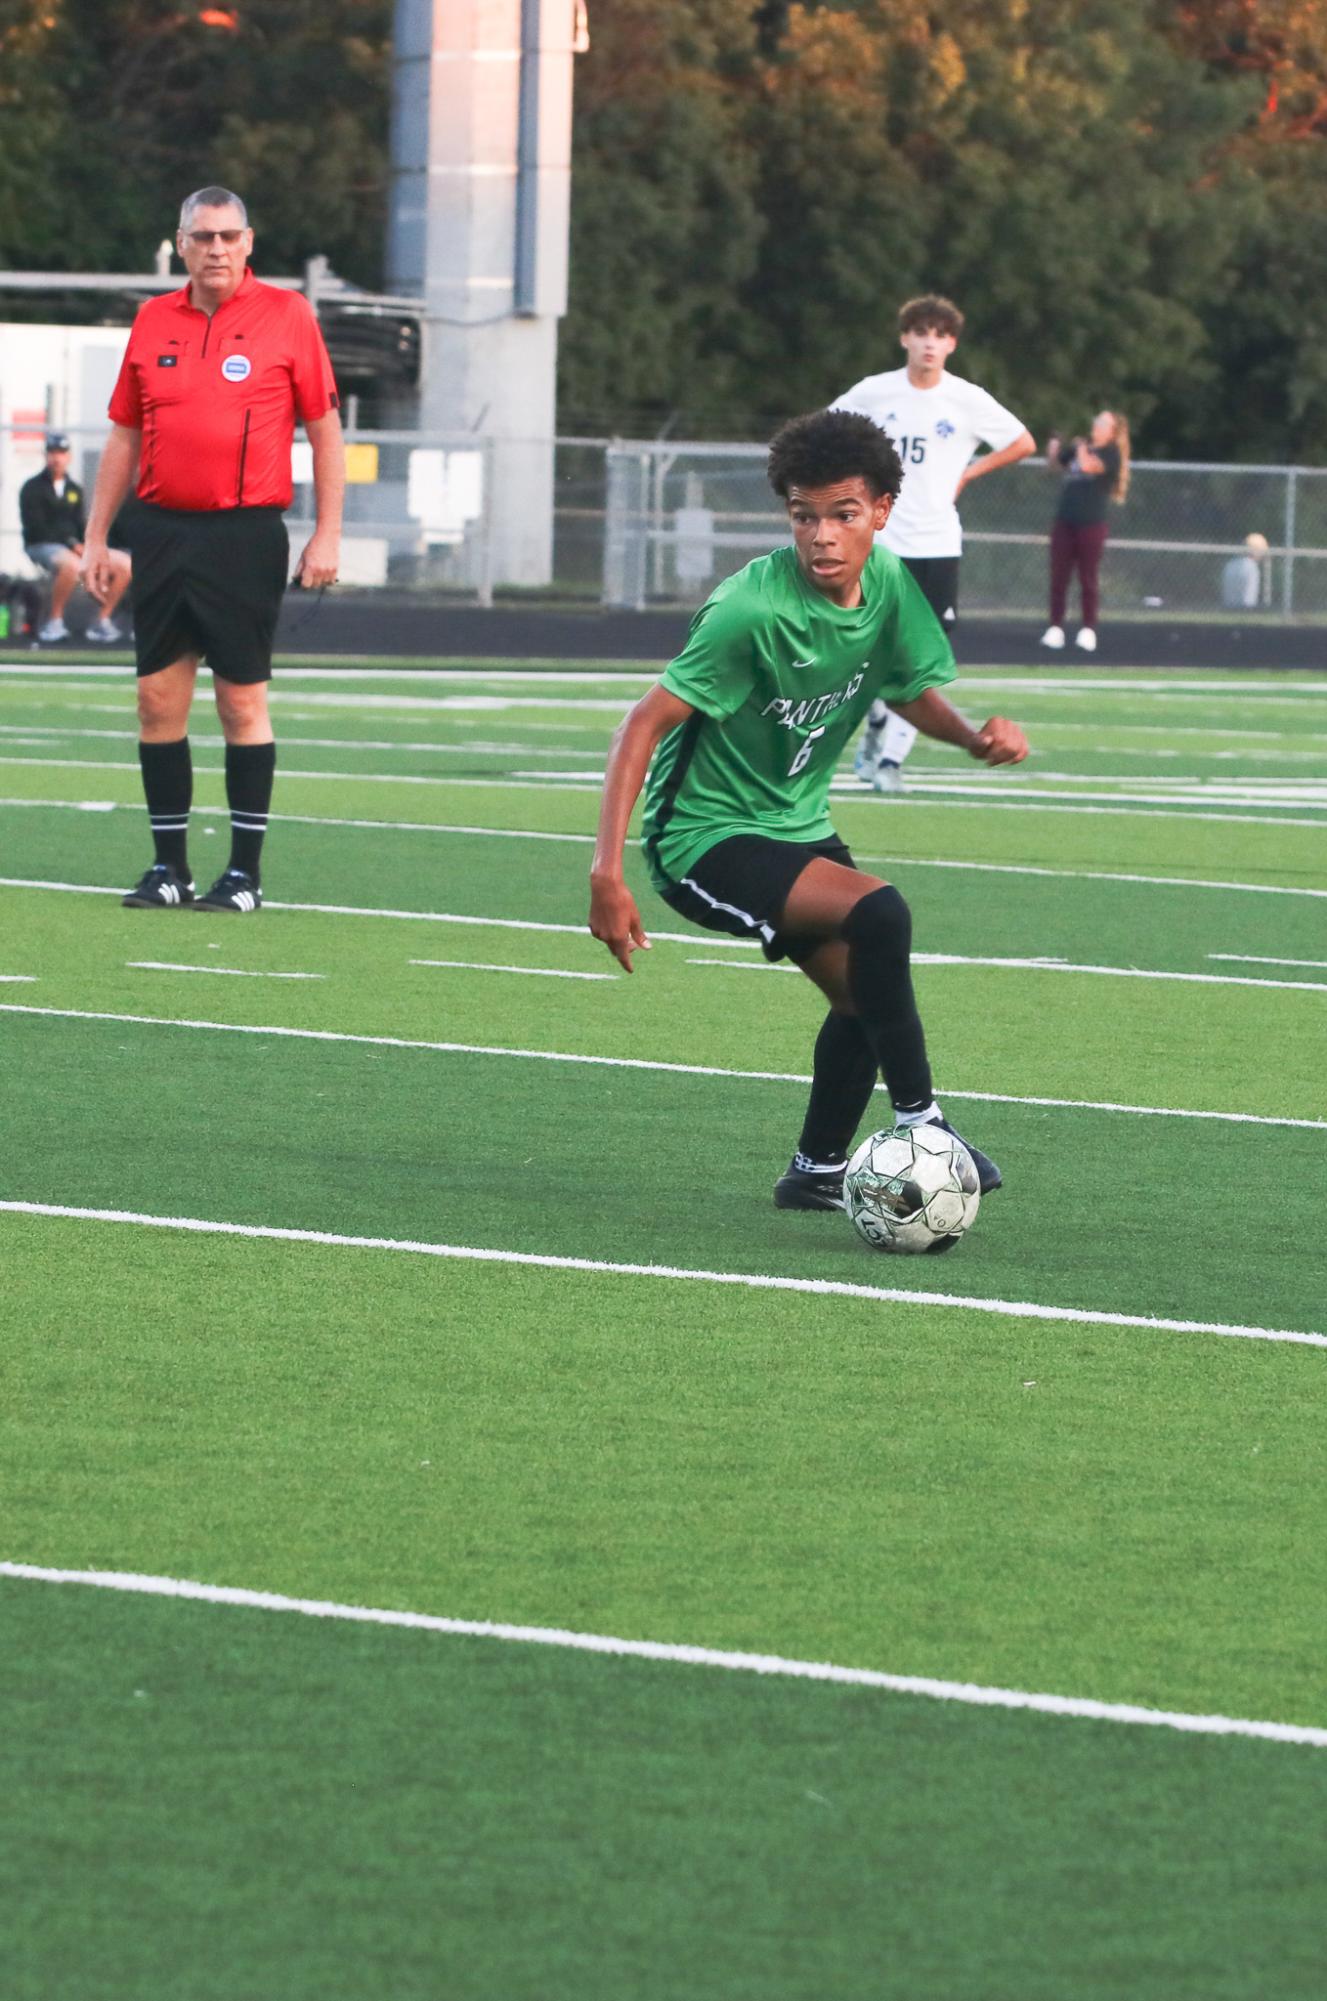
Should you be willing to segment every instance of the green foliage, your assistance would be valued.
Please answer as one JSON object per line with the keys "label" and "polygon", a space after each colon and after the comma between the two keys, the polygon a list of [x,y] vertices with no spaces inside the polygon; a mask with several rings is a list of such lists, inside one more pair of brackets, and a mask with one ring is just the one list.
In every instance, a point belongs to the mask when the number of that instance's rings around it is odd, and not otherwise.
{"label": "green foliage", "polygon": [[[1327,0],[793,0],[594,0],[589,52],[577,58],[570,305],[560,344],[562,429],[755,435],[895,360],[898,303],[922,288],[955,295],[969,319],[956,369],[988,385],[1035,429],[1078,426],[1103,401],[1128,411],[1140,449],[1153,454],[1321,460],[1327,452],[1327,367],[1313,334],[1327,304],[1327,224],[1320,192],[1327,132]],[[212,179],[240,188],[253,207],[260,271],[293,271],[317,251],[355,282],[380,284],[387,203],[390,0],[235,0],[6,0],[0,21],[0,264],[59,269],[145,268],[187,191]]]}
{"label": "green foliage", "polygon": [[[391,7],[386,0],[270,0],[263,6],[182,7],[173,0],[49,0],[27,8],[22,28],[4,31],[6,135],[0,158],[0,262],[51,269],[147,269],[159,241],[172,235],[181,196],[209,181],[234,186],[248,201],[259,238],[255,261],[261,271],[294,270],[319,251],[345,276],[373,285],[381,276]],[[11,34],[24,81],[9,82]]]}
{"label": "green foliage", "polygon": [[755,45],[749,0],[684,0],[662,8],[652,0],[622,0],[593,17],[593,49],[577,70],[570,299],[563,343],[562,427],[611,428],[626,421],[655,431],[675,410],[722,428],[728,411],[745,400],[741,380],[741,285],[753,273],[762,226],[756,199],[756,167],[743,91]]}
{"label": "green foliage", "polygon": [[[652,6],[648,49],[629,5],[595,10],[593,47],[578,67],[575,297],[564,341],[564,389],[572,402],[592,377],[599,409],[624,430],[667,411],[678,430],[763,433],[772,422],[896,361],[895,309],[907,295],[929,288],[957,296],[969,319],[958,368],[988,385],[1039,430],[1083,423],[1091,405],[1109,401],[1129,411],[1140,446],[1158,455],[1311,456],[1327,447],[1327,377],[1304,336],[1327,286],[1327,241],[1320,243],[1312,181],[1321,171],[1314,113],[1327,98],[1327,7],[1318,0],[1276,0],[1248,31],[1247,7],[1185,8],[1127,0],[954,0],[827,0],[826,4],[727,7],[730,58],[714,88],[724,116],[711,168],[756,203],[715,264],[701,262],[703,174],[671,159],[664,189],[647,131],[665,97],[675,147],[706,137],[679,117],[679,97],[696,86],[679,53],[697,10],[684,4]],[[637,207],[643,188],[669,215],[669,227],[642,232]],[[1257,386],[1253,413],[1228,385],[1252,375]],[[715,285],[737,291],[741,313],[712,305]],[[650,77],[648,115],[636,83]]]}

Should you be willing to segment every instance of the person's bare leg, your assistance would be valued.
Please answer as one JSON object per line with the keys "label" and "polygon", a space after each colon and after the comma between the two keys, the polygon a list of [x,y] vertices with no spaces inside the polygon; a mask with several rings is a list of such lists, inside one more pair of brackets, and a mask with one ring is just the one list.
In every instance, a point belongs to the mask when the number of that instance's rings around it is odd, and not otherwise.
{"label": "person's bare leg", "polygon": [[140,676],[137,687],[140,740],[146,743],[164,743],[178,740],[186,734],[190,709],[199,661],[197,655],[185,655],[157,672]]}
{"label": "person's bare leg", "polygon": [[76,585],[79,571],[79,560],[70,552],[66,552],[57,561],[53,574],[50,608],[51,620],[60,620]]}

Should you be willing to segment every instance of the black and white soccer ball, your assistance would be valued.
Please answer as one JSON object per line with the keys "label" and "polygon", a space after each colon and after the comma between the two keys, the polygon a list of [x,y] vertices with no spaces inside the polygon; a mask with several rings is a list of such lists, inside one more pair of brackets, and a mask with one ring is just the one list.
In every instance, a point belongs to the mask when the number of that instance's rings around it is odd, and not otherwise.
{"label": "black and white soccer ball", "polygon": [[975,1220],[980,1200],[978,1176],[972,1157],[962,1140],[936,1124],[920,1124],[872,1133],[854,1152],[845,1171],[844,1204],[856,1230],[870,1246],[888,1252],[942,1254],[952,1249]]}

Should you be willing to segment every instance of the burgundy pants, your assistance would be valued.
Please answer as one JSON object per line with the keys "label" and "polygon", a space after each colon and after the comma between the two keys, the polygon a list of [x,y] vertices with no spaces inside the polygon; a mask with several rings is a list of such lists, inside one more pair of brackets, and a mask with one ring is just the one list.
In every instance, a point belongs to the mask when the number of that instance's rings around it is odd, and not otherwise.
{"label": "burgundy pants", "polygon": [[1108,524],[1074,525],[1057,519],[1052,526],[1050,550],[1050,624],[1061,627],[1065,621],[1068,589],[1072,574],[1077,570],[1080,580],[1083,626],[1095,630],[1098,620],[1100,563],[1108,532]]}

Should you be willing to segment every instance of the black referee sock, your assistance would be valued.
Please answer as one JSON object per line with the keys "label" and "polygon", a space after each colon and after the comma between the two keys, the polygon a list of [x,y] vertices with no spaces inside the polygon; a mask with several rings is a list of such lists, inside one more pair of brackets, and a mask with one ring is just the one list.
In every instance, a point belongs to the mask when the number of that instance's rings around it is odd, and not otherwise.
{"label": "black referee sock", "polygon": [[139,755],[143,784],[154,844],[156,861],[172,868],[180,876],[188,880],[187,832],[192,796],[192,767],[190,746],[187,736],[171,743],[139,742]]}
{"label": "black referee sock", "polygon": [[259,879],[259,859],[267,826],[276,760],[275,743],[249,745],[226,744],[225,752],[225,781],[232,826],[232,847],[228,867],[232,870],[242,870],[257,883]]}
{"label": "black referee sock", "polygon": [[824,1021],[815,1044],[812,1087],[797,1151],[809,1160],[826,1166],[846,1161],[851,1143],[868,1105],[879,1075],[876,1057],[859,1018],[831,1011]]}
{"label": "black referee sock", "polygon": [[897,1115],[924,1110],[935,1101],[922,1026],[915,1003],[910,970],[911,916],[905,900],[894,886],[885,885],[858,901],[840,929],[849,947],[848,975],[850,991],[860,1022],[878,1062]]}

